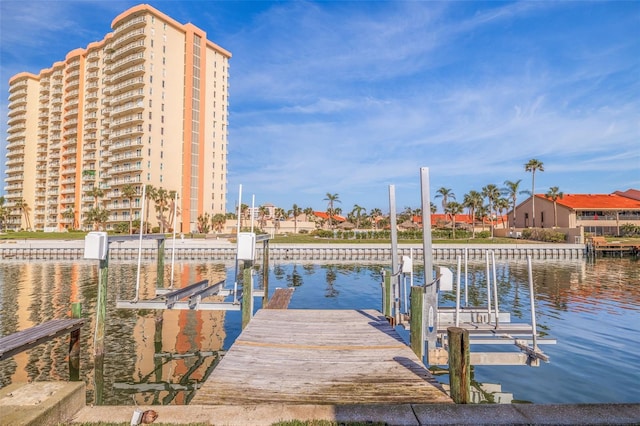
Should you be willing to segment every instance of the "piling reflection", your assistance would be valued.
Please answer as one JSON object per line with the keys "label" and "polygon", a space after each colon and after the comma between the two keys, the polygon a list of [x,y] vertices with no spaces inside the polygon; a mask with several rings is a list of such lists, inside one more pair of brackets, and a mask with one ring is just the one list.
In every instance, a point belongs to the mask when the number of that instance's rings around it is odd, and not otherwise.
{"label": "piling reflection", "polygon": [[[36,325],[51,319],[69,317],[72,302],[81,301],[84,315],[87,321],[81,331],[79,377],[87,383],[87,403],[100,404],[187,404],[192,397],[198,384],[207,378],[218,361],[225,340],[224,311],[169,311],[117,310],[114,305],[117,299],[130,298],[135,286],[136,264],[111,262],[109,272],[104,357],[94,355],[95,306],[97,297],[98,268],[95,262],[83,261],[74,263],[47,262],[35,263],[0,263],[0,298],[2,305],[0,332],[4,335]],[[67,380],[76,372],[69,370],[68,355],[68,338],[58,338],[0,362],[0,387],[15,382]],[[177,288],[202,279],[221,281],[226,275],[226,266],[213,264],[207,265],[182,264],[174,274]],[[156,264],[144,264],[142,270],[141,293],[150,298],[155,295]],[[165,271],[166,278],[171,274]]]}

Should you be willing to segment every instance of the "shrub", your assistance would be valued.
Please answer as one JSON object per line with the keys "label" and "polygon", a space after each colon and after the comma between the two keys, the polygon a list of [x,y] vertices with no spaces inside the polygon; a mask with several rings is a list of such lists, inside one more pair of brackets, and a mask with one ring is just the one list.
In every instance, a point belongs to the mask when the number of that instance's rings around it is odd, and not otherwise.
{"label": "shrub", "polygon": [[477,232],[476,234],[476,238],[478,238],[485,239],[490,237],[492,232],[484,230],[486,231]]}
{"label": "shrub", "polygon": [[620,226],[620,235],[624,237],[631,237],[640,236],[640,226],[634,225],[630,223],[627,223]]}
{"label": "shrub", "polygon": [[523,230],[522,235],[523,238],[536,241],[549,242],[555,243],[566,242],[567,237],[564,233],[555,231],[548,229],[532,228],[534,229],[527,229]]}

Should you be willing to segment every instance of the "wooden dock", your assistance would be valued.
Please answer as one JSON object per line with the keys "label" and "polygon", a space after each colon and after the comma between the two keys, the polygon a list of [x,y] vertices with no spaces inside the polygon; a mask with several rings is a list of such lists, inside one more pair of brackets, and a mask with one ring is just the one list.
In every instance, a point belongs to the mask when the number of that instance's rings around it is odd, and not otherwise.
{"label": "wooden dock", "polygon": [[261,309],[252,319],[208,379],[197,392],[191,403],[205,405],[282,403],[293,404],[453,403],[451,399],[379,311],[371,310],[305,310]]}

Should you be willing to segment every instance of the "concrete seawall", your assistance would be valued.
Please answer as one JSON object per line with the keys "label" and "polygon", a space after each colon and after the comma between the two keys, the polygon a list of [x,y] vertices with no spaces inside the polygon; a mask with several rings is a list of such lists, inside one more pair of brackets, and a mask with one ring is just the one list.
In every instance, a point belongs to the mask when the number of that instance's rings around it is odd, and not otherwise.
{"label": "concrete seawall", "polygon": [[[435,260],[454,260],[459,256],[463,257],[466,249],[469,260],[480,260],[484,258],[487,251],[492,249],[497,259],[525,259],[528,255],[535,259],[581,259],[585,257],[586,247],[582,244],[433,244],[433,253]],[[288,244],[271,244],[269,246],[269,255],[272,260],[304,261],[391,262],[391,244],[352,244],[346,243]],[[5,240],[0,243],[0,259],[11,260],[79,260],[83,258],[84,240]],[[226,240],[209,240],[179,239],[174,242],[169,238],[165,244],[165,258],[170,258],[175,246],[175,260],[231,261],[235,259],[236,245]],[[115,241],[110,244],[110,258],[116,260],[125,260],[136,259],[138,254],[138,241]],[[398,248],[398,256],[413,256],[414,261],[422,261],[422,244],[400,244]],[[155,259],[157,255],[157,241],[142,241],[142,258],[146,260]],[[262,246],[258,244],[257,255],[260,260],[262,254]]]}

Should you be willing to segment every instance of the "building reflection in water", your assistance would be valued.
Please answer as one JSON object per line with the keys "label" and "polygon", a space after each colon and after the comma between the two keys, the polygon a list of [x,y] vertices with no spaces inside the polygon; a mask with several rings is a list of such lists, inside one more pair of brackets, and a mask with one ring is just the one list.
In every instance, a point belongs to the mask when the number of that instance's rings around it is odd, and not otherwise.
{"label": "building reflection in water", "polygon": [[[87,383],[87,402],[106,405],[131,404],[188,404],[198,384],[206,379],[217,363],[225,340],[224,311],[137,310],[116,310],[116,299],[130,299],[135,288],[137,264],[133,263],[109,262],[107,319],[105,340],[106,354],[101,367],[93,357],[93,336],[95,325],[95,305],[97,296],[98,262],[88,261],[68,263],[53,262],[0,263],[0,334],[5,335],[36,325],[51,319],[69,317],[72,302],[81,302],[86,323],[81,332],[81,378]],[[35,347],[0,363],[0,387],[13,382],[68,380],[68,339],[61,337]],[[174,270],[174,287],[179,288],[204,279],[217,282],[226,278],[226,269],[224,264],[197,264],[182,263]],[[156,274],[156,263],[142,264],[140,285],[142,298],[154,298]],[[170,267],[165,272],[168,287],[170,280]]]}

